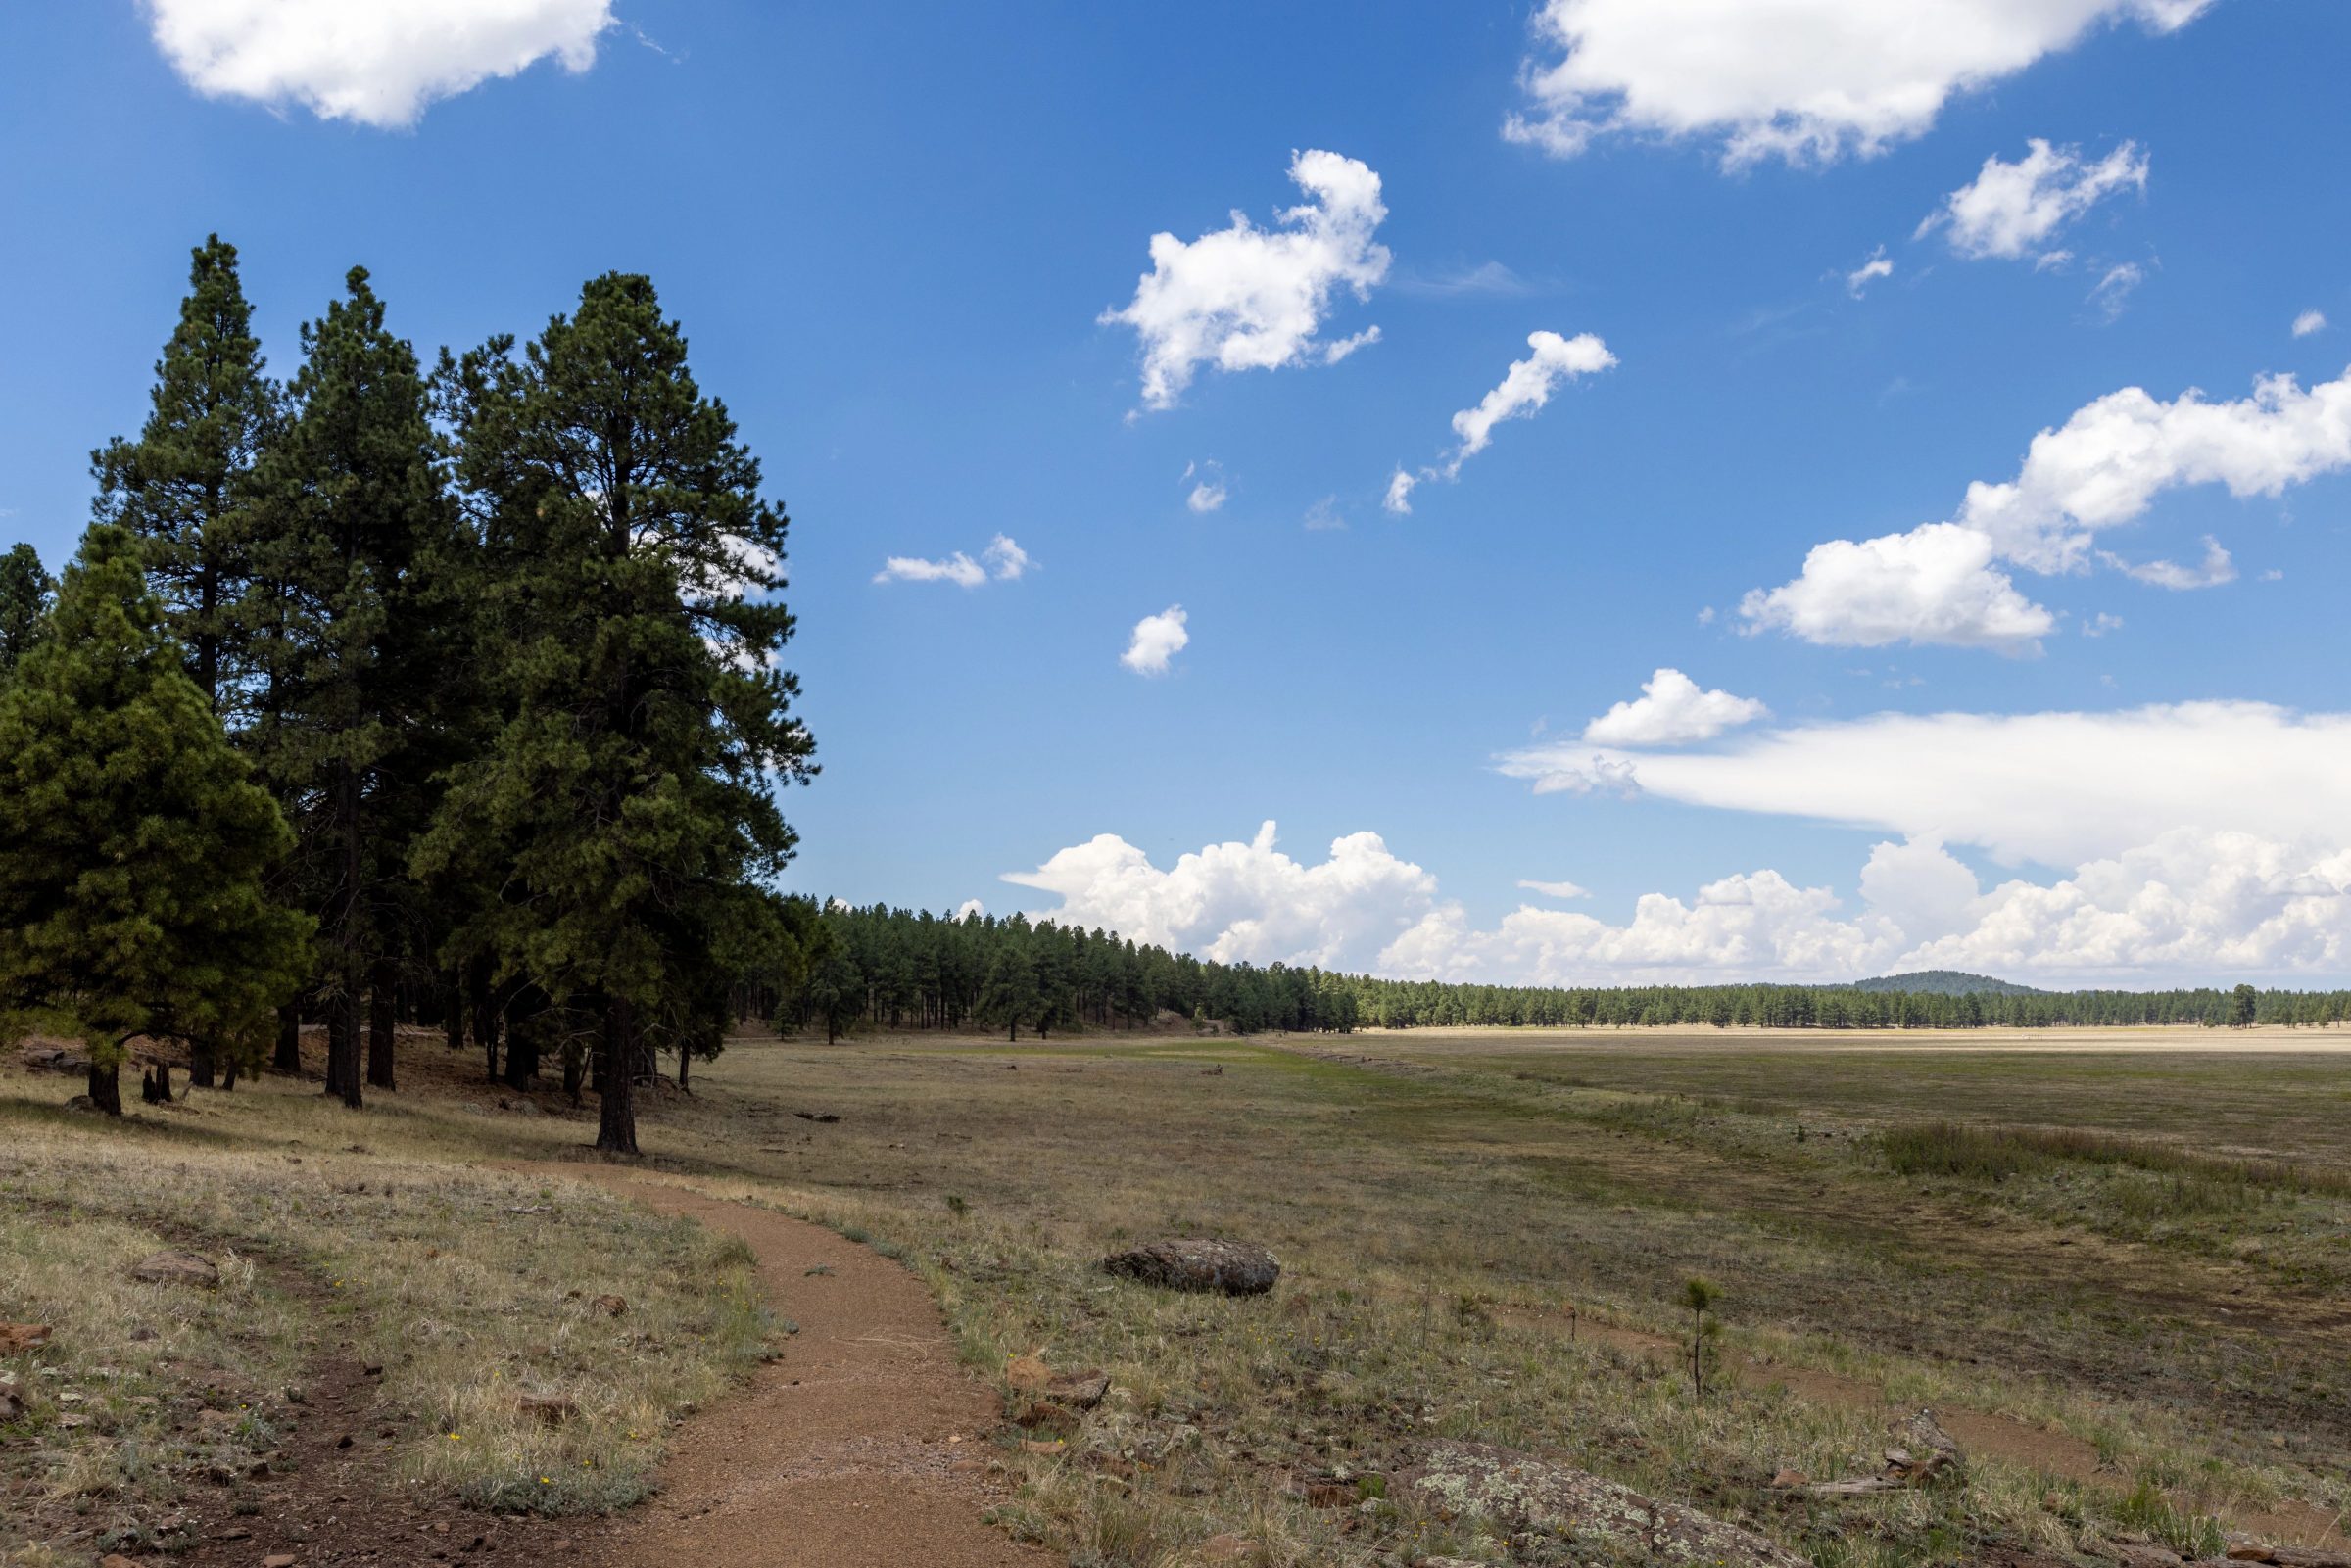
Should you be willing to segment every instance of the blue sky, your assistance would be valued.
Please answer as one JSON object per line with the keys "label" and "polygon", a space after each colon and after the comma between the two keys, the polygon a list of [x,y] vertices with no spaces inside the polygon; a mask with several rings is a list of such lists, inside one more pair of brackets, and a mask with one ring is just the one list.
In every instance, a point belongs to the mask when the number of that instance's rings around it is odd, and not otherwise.
{"label": "blue sky", "polygon": [[[338,33],[295,0],[18,5],[0,17],[0,274],[13,307],[0,389],[0,531],[61,560],[88,515],[87,451],[137,424],[194,244],[214,229],[237,243],[274,370],[292,373],[298,328],[361,261],[420,350],[534,329],[603,269],[648,271],[792,515],[793,651],[825,773],[788,802],[805,842],[792,883],[857,901],[1048,911],[1219,955],[1471,978],[1831,977],[1938,963],[2052,981],[2339,980],[2351,966],[2351,718],[2343,714],[2341,579],[2351,474],[2351,10],[2321,0],[1927,0],[1895,37],[1874,0],[1799,0],[1766,32],[1730,0],[1552,0],[1546,5],[843,8],[626,0],[372,0]],[[1147,397],[1146,353],[1189,341],[1211,352],[1173,398]],[[1181,607],[1182,647],[1123,662],[1140,622]],[[982,579],[875,580],[896,556]],[[1382,505],[1398,468],[1420,474],[1404,514]]]}

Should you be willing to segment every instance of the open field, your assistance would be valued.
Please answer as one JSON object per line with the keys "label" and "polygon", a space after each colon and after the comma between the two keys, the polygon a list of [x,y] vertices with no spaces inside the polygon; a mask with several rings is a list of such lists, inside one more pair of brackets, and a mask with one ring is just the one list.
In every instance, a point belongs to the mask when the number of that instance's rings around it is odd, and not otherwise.
{"label": "open field", "polygon": [[[1110,1371],[1113,1395],[1042,1454],[1006,1427],[987,1451],[1019,1491],[1001,1521],[1084,1564],[1173,1565],[1239,1541],[1256,1563],[1607,1560],[1437,1516],[1387,1485],[1434,1438],[1542,1451],[1761,1531],[1824,1564],[1965,1562],[2035,1551],[2050,1562],[2133,1533],[2210,1552],[2227,1527],[2327,1540],[2351,1501],[2350,1060],[2298,1039],[2169,1034],[2162,1050],[2019,1051],[2031,1041],[1721,1036],[1708,1032],[1199,1038],[744,1040],[646,1110],[648,1163],[677,1181],[820,1218],[907,1261],[936,1292],[976,1375],[999,1382],[1012,1353]],[[467,1310],[534,1310],[489,1349],[434,1359],[408,1400],[433,1416],[387,1440],[405,1473],[489,1498],[539,1457],[458,1463],[427,1437],[444,1412],[502,1421],[496,1379],[552,1378],[613,1417],[579,1430],[596,1465],[643,1452],[760,1337],[717,1247],[565,1181],[485,1173],[483,1162],[575,1159],[593,1123],[504,1110],[453,1060],[446,1075],[354,1118],[276,1079],[110,1127],[36,1108],[72,1083],[0,1073],[0,1241],[14,1260],[53,1245],[65,1202],[128,1229],[82,1265],[96,1271],[184,1222],[347,1282],[368,1259],[386,1332],[445,1310],[399,1292],[424,1246],[469,1248]],[[588,1363],[545,1359],[572,1333],[558,1280],[613,1277],[707,1338],[664,1335],[666,1369],[624,1408]],[[1130,1238],[1200,1232],[1264,1241],[1286,1264],[1271,1299],[1176,1298],[1103,1277],[1095,1259]],[[1825,1479],[1874,1470],[1895,1407],[1932,1404],[1972,1452],[1962,1484],[1840,1499],[1771,1486],[1782,1469]],[[1697,1273],[1722,1286],[1728,1375],[1700,1401],[1670,1355],[1682,1281]],[[265,1386],[292,1354],[261,1268],[242,1385]],[[541,1277],[526,1290],[491,1259],[587,1241],[589,1257],[525,1255]],[[63,1288],[28,1303],[0,1285],[0,1318],[76,1308]],[[621,1502],[640,1468],[551,1507]],[[10,1449],[21,1484],[56,1497],[65,1482]],[[545,1203],[562,1224],[503,1225],[503,1211]],[[85,1504],[94,1513],[146,1494],[134,1479]],[[40,1432],[42,1456],[79,1451],[53,1426]],[[718,1271],[675,1267],[697,1245]],[[1324,1507],[1338,1479],[1361,1505]],[[496,1446],[537,1439],[508,1422]]]}

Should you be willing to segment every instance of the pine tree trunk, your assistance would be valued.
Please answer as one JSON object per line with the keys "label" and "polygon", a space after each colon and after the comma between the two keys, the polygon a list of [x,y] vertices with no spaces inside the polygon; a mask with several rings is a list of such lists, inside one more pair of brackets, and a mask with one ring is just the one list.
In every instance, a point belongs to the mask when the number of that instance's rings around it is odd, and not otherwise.
{"label": "pine tree trunk", "polygon": [[[448,1049],[454,1054],[461,1050],[465,1042],[465,1024],[461,975],[453,969],[442,977],[442,1024]],[[490,1075],[493,1080],[496,1076],[495,1062],[493,1057]]]}
{"label": "pine tree trunk", "polygon": [[566,1047],[563,1056],[563,1088],[570,1104],[576,1107],[582,1104],[582,1082],[584,1067],[580,1050],[574,1045]]}
{"label": "pine tree trunk", "polygon": [[299,1005],[289,1004],[278,1009],[276,1048],[272,1065],[274,1070],[287,1075],[299,1075],[302,1070],[301,1044],[301,1015]]}
{"label": "pine tree trunk", "polygon": [[93,1060],[87,1074],[87,1093],[95,1108],[110,1116],[120,1117],[122,1113],[120,1083],[120,1063],[101,1067]]}
{"label": "pine tree trunk", "polygon": [[213,1087],[215,1080],[215,1058],[213,1045],[209,1040],[195,1039],[190,1041],[189,1083],[191,1087]]}
{"label": "pine tree trunk", "polygon": [[157,1096],[156,1103],[163,1104],[171,1104],[172,1094],[170,1078],[170,1067],[168,1062],[158,1063],[156,1069]]}
{"label": "pine tree trunk", "polygon": [[366,1080],[369,1085],[387,1090],[396,1090],[396,1062],[397,989],[390,964],[379,962],[372,971],[368,1008],[368,1033]]}
{"label": "pine tree trunk", "polygon": [[357,771],[345,762],[336,768],[334,792],[337,830],[341,838],[341,885],[337,898],[335,938],[339,965],[337,993],[330,1002],[328,1067],[325,1093],[340,1096],[348,1108],[362,1108],[360,990],[364,970],[360,951],[360,783]]}
{"label": "pine tree trunk", "polygon": [[633,1155],[638,1153],[633,1097],[637,1049],[630,1005],[623,997],[606,998],[600,1058],[602,1083],[597,1150]]}
{"label": "pine tree trunk", "polygon": [[231,1055],[225,1062],[222,1068],[220,1087],[222,1092],[233,1092],[239,1075],[239,1062],[237,1056]]}
{"label": "pine tree trunk", "polygon": [[[473,1011],[472,1029],[475,1041],[484,1051],[492,1078],[496,1080],[504,1010],[501,1005],[500,989],[494,982],[489,959],[485,956],[473,959],[467,967],[465,983]],[[511,1088],[524,1089],[528,1082],[515,1082],[515,1045],[509,1040],[506,1055],[506,1081]],[[530,1067],[535,1070],[535,1060]]]}
{"label": "pine tree trunk", "polygon": [[679,1051],[679,1064],[677,1081],[680,1092],[691,1092],[689,1086],[689,1071],[692,1053],[690,1048],[681,1044]]}
{"label": "pine tree trunk", "polygon": [[330,1097],[342,1094],[346,1041],[346,1016],[339,998],[329,998],[324,1013],[326,1047],[322,1092]]}
{"label": "pine tree trunk", "polygon": [[518,1035],[510,1035],[506,1046],[505,1069],[504,1080],[506,1086],[517,1091],[528,1091],[539,1070],[539,1053],[536,1045]]}
{"label": "pine tree trunk", "polygon": [[349,984],[329,1002],[328,1024],[328,1055],[325,1093],[340,1097],[348,1108],[360,1109],[364,1103],[361,1082],[361,1003],[358,988]]}

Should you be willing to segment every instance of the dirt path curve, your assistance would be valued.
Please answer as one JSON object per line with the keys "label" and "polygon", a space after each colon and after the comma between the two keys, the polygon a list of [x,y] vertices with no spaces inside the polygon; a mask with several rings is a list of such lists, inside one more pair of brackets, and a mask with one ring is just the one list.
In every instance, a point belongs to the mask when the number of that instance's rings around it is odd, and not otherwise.
{"label": "dirt path curve", "polygon": [[938,1311],[919,1280],[900,1266],[820,1226],[604,1165],[534,1165],[602,1186],[664,1213],[687,1216],[749,1244],[774,1308],[799,1326],[779,1360],[759,1369],[747,1387],[684,1425],[662,1469],[660,1495],[617,1521],[598,1555],[612,1568],[1035,1568],[1049,1559],[982,1520],[987,1503],[984,1433],[1000,1420],[993,1398],[960,1368]]}

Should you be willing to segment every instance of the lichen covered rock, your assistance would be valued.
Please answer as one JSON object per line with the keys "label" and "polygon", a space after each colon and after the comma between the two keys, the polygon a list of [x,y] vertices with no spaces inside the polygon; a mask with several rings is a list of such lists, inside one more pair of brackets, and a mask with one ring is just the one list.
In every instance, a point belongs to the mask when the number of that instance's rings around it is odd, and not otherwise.
{"label": "lichen covered rock", "polygon": [[1434,1447],[1404,1480],[1423,1504],[1447,1516],[1475,1516],[1511,1535],[1532,1532],[1593,1542],[1650,1562],[1750,1568],[1806,1568],[1806,1561],[1759,1535],[1675,1503],[1649,1498],[1625,1487],[1572,1467],[1483,1445],[1446,1444]]}
{"label": "lichen covered rock", "polygon": [[1259,1295],[1271,1291],[1280,1272],[1279,1262],[1267,1249],[1252,1244],[1202,1238],[1176,1238],[1154,1242],[1105,1258],[1102,1266],[1111,1273],[1149,1284],[1179,1290],[1221,1293],[1233,1296]]}

